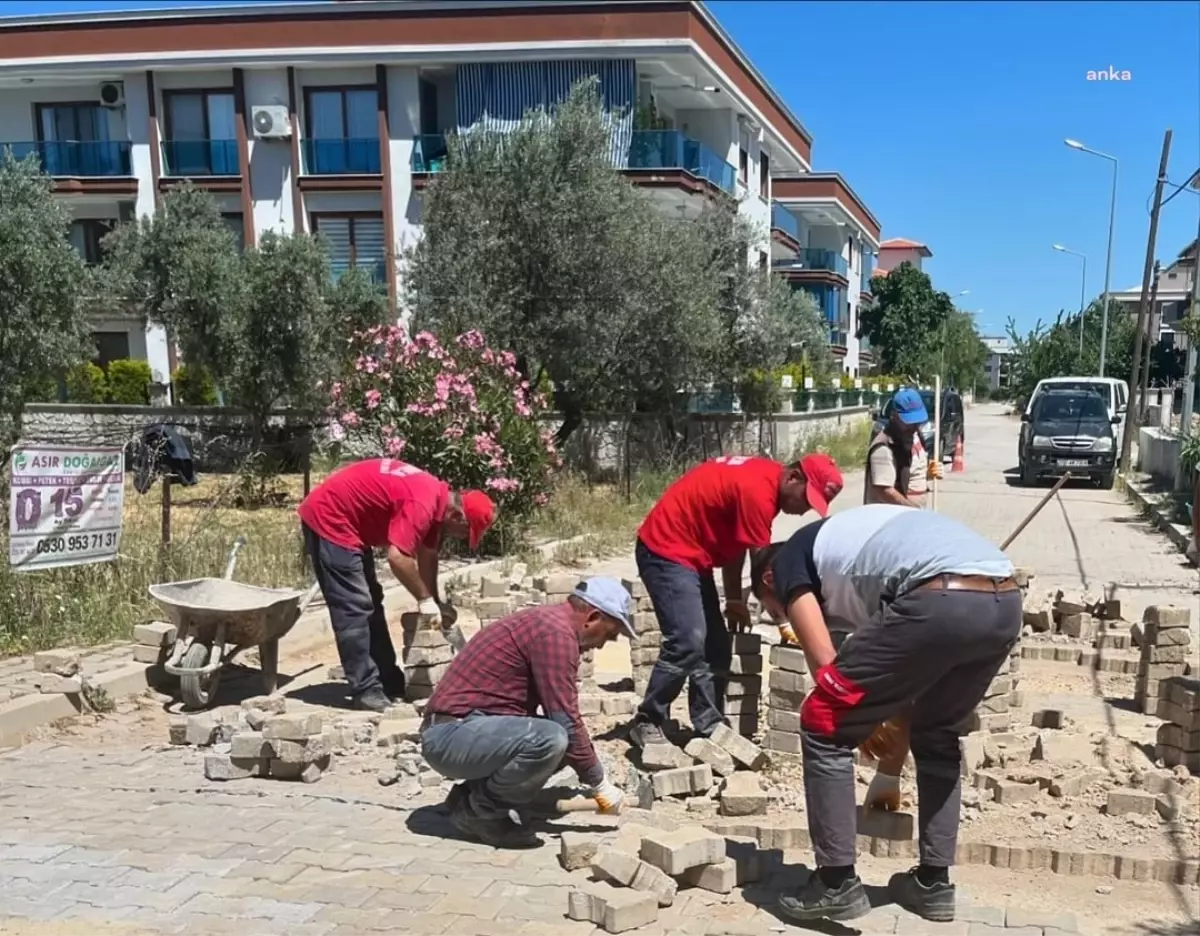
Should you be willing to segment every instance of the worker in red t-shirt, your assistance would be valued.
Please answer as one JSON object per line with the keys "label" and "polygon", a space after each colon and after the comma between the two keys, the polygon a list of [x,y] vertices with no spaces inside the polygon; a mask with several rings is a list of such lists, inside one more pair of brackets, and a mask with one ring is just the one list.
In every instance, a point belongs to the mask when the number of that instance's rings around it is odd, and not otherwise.
{"label": "worker in red t-shirt", "polygon": [[382,589],[376,578],[373,548],[386,548],[388,563],[394,575],[417,601],[423,627],[443,626],[437,579],[438,546],[443,535],[467,539],[473,550],[495,518],[495,504],[481,491],[452,492],[447,484],[432,475],[404,462],[387,458],[365,460],[338,470],[310,493],[299,508],[307,550],[327,606],[344,671],[356,708],[381,712],[404,693],[404,675],[398,664],[385,617]]}
{"label": "worker in red t-shirt", "polygon": [[[725,456],[697,466],[668,488],[640,527],[635,553],[639,574],[652,601],[662,634],[661,651],[631,730],[631,740],[639,747],[666,741],[662,728],[685,681],[689,681],[689,706],[693,732],[706,737],[724,720],[724,696],[732,653],[729,630],[748,629],[751,623],[741,581],[747,552],[770,546],[773,521],[780,512],[799,516],[811,508],[824,518],[830,502],[843,488],[842,475],[829,455],[813,454],[790,466],[762,457]],[[726,595],[724,622],[713,574],[720,567]]]}

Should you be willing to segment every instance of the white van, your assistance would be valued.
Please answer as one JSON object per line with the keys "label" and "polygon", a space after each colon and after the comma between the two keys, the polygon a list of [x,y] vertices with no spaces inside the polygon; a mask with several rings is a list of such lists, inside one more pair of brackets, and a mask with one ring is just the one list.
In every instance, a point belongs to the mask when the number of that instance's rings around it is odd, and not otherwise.
{"label": "white van", "polygon": [[[1098,393],[1104,398],[1111,418],[1119,418],[1120,422],[1114,425],[1114,435],[1119,452],[1124,433],[1129,399],[1129,389],[1127,381],[1114,378],[1084,377],[1063,377],[1047,378],[1039,381],[1026,404],[1024,414],[1027,418],[1031,414],[1034,402],[1043,390],[1087,390]],[[1028,439],[1030,423],[1026,420],[1021,423],[1018,450],[1018,460],[1022,460]]]}

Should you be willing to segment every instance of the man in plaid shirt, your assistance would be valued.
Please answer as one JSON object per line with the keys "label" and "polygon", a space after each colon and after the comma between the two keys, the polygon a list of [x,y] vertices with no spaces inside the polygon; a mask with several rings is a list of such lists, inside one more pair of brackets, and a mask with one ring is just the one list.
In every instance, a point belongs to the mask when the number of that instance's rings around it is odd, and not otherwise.
{"label": "man in plaid shirt", "polygon": [[622,791],[608,780],[579,712],[577,675],[581,652],[602,646],[623,632],[633,638],[632,601],[624,587],[614,579],[598,577],[582,581],[563,604],[525,609],[488,626],[467,643],[451,664],[428,702],[422,726],[423,756],[443,776],[460,781],[448,799],[453,824],[462,833],[496,847],[518,847],[536,844],[538,840],[509,817],[509,810],[531,801],[546,782],[564,763],[571,766],[603,811],[616,811],[622,799]]}

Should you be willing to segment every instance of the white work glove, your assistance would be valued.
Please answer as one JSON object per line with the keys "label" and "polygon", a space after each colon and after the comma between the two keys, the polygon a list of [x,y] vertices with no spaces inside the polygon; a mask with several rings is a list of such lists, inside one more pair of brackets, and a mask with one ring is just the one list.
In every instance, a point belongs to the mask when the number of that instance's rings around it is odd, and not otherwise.
{"label": "white work glove", "polygon": [[891,811],[898,811],[901,805],[901,799],[900,778],[886,774],[877,770],[870,784],[863,804],[869,808]]}
{"label": "white work glove", "polygon": [[421,600],[418,607],[419,623],[421,629],[442,628],[442,611],[437,602],[432,598]]}
{"label": "white work glove", "polygon": [[600,813],[615,813],[619,811],[625,795],[622,790],[612,783],[606,778],[601,783],[591,789],[588,794],[598,803]]}
{"label": "white work glove", "polygon": [[461,629],[457,624],[458,614],[457,610],[447,602],[440,606],[441,614],[441,631],[444,638],[450,645],[455,655],[465,647],[466,639]]}

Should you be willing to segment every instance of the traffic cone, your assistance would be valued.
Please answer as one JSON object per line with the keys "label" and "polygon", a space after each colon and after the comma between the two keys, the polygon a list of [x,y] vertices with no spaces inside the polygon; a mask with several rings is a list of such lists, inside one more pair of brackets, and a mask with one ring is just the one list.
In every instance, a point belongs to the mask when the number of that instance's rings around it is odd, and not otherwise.
{"label": "traffic cone", "polygon": [[952,461],[951,473],[960,473],[965,471],[965,465],[962,439],[960,435],[956,440]]}

